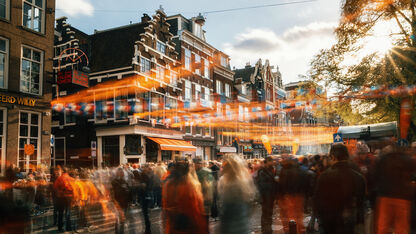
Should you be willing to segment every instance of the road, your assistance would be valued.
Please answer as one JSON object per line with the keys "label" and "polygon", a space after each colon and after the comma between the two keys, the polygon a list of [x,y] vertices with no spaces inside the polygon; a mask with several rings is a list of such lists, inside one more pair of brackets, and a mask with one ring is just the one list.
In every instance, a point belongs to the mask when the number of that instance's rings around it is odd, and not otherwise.
{"label": "road", "polygon": [[[93,233],[115,233],[115,228],[116,218],[114,214],[103,214],[101,210],[97,209],[89,213],[89,224],[96,227],[90,231]],[[57,227],[52,225],[53,221],[52,209],[49,209],[45,214],[33,217],[31,226],[32,228],[31,233],[57,233]],[[144,225],[140,207],[132,206],[130,209],[132,221],[126,228],[126,233],[144,233]],[[260,205],[257,204],[252,207],[250,215],[250,228],[251,233],[261,233],[261,209]],[[161,208],[157,208],[155,209],[150,209],[151,231],[155,234],[163,233],[161,214]],[[274,216],[274,223],[272,227],[275,234],[283,233],[281,223],[278,217],[278,209],[275,209]],[[219,229],[220,221],[212,219],[210,221],[210,233],[219,233]],[[85,229],[79,231],[82,233],[89,232]],[[311,217],[305,216],[305,223]],[[73,232],[65,232],[69,234]]]}

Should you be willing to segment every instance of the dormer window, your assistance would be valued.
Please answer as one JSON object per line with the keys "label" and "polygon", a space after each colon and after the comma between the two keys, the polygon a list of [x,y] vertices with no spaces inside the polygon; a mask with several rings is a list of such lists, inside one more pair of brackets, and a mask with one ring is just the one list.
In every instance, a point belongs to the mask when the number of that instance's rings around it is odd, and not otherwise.
{"label": "dormer window", "polygon": [[226,57],[222,56],[221,57],[221,66],[226,67],[228,67],[228,61]]}
{"label": "dormer window", "polygon": [[198,36],[196,37],[202,38],[203,34],[202,27],[202,25],[198,23],[194,23],[194,35]]}
{"label": "dormer window", "polygon": [[166,50],[166,45],[163,43],[159,41],[157,41],[156,46],[157,48],[156,49],[163,54],[165,54]]}

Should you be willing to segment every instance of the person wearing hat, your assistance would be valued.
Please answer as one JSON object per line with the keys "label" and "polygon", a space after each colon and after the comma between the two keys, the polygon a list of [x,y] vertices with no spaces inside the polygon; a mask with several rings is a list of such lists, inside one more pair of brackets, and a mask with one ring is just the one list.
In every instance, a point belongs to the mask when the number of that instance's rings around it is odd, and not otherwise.
{"label": "person wearing hat", "polygon": [[257,175],[255,180],[261,197],[262,212],[261,219],[261,228],[263,234],[267,234],[272,233],[272,218],[275,199],[276,192],[277,188],[277,183],[276,179],[277,173],[275,167],[275,160],[269,156],[264,159],[264,163],[262,167],[258,170]]}

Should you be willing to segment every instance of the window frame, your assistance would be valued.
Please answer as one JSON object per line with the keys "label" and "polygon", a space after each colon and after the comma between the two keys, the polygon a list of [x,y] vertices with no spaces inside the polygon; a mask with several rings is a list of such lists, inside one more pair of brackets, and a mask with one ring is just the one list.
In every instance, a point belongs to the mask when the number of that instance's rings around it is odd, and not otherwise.
{"label": "window frame", "polygon": [[[37,6],[35,3],[32,3],[37,0],[23,0],[22,3],[22,25],[23,27],[38,33],[45,34],[45,28],[46,8],[46,0],[41,0],[42,2],[42,7]],[[25,14],[24,9],[25,3],[26,3],[31,6],[31,9],[32,13],[30,17],[30,22],[31,26],[29,27],[24,24],[24,16]],[[42,12],[41,16],[40,31],[37,31],[34,27],[35,18],[34,16],[35,8],[37,8],[41,10]]]}
{"label": "window frame", "polygon": [[[140,72],[144,74],[150,74],[151,68],[151,63],[150,59],[148,59],[142,56],[140,56]],[[146,70],[147,66],[146,66],[148,61],[148,70]]]}
{"label": "window frame", "polygon": [[166,44],[158,40],[156,40],[156,50],[165,55],[166,53]]}
{"label": "window frame", "polygon": [[190,81],[186,80],[185,81],[185,85],[184,100],[190,101],[192,98],[192,83]]}
{"label": "window frame", "polygon": [[204,76],[205,78],[210,79],[209,64],[209,63],[208,59],[204,59],[206,58],[202,59],[204,60]]}
{"label": "window frame", "polygon": [[[43,81],[44,61],[44,51],[41,50],[30,46],[24,45],[22,43],[21,48],[20,67],[20,74],[19,91],[22,93],[24,93],[38,96],[42,96],[43,90]],[[21,87],[22,77],[22,73],[23,73],[22,69],[23,61],[24,59],[32,63],[35,62],[39,62],[39,68],[40,66],[39,73],[39,93],[37,94],[30,92],[31,91],[27,92],[22,91]],[[40,61],[36,61],[31,58],[30,59],[26,58],[23,57],[23,52],[24,48],[26,48],[32,50],[31,54],[35,51],[40,53]],[[32,82],[29,82],[29,87],[30,89],[30,84],[32,84]]]}
{"label": "window frame", "polygon": [[216,80],[216,93],[222,95],[222,82],[220,80]]}
{"label": "window frame", "polygon": [[191,61],[192,54],[190,50],[186,48],[184,48],[184,64],[185,64],[184,68],[187,70],[191,71],[192,67],[191,62],[192,64],[192,59]]}
{"label": "window frame", "polygon": [[230,98],[231,96],[231,87],[228,83],[224,83],[224,90],[225,88],[224,92],[226,97]]}
{"label": "window frame", "polygon": [[[22,138],[26,138],[26,145],[28,141],[30,144],[30,139],[35,138],[30,136],[31,134],[31,125],[32,127],[31,119],[31,115],[36,114],[34,115],[38,115],[38,126],[37,124],[38,129],[37,142],[37,146],[36,165],[40,165],[41,161],[40,162],[41,157],[42,147],[41,143],[42,143],[41,139],[42,137],[41,133],[42,125],[42,114],[39,112],[30,111],[26,110],[21,110],[19,111],[18,122],[18,136],[17,153],[18,151],[17,160],[17,164],[20,168],[20,162],[23,161],[25,162],[24,165],[26,164],[26,159],[22,160],[20,160],[20,149],[21,151],[20,144],[20,139]],[[28,115],[28,123],[23,125],[29,126],[28,127],[28,134],[26,137],[20,135],[20,130],[22,123],[20,122],[21,120],[21,114],[23,113],[27,113]],[[36,160],[30,160],[29,158],[29,163],[34,161]]]}
{"label": "window frame", "polygon": [[0,53],[4,53],[5,54],[3,76],[3,87],[0,86],[0,89],[7,89],[8,87],[8,74],[9,64],[10,48],[9,39],[0,36],[0,40],[4,40],[5,42],[5,51],[0,51]]}
{"label": "window frame", "polygon": [[5,17],[0,17],[0,19],[7,20],[5,21],[10,21],[10,0],[5,0]]}

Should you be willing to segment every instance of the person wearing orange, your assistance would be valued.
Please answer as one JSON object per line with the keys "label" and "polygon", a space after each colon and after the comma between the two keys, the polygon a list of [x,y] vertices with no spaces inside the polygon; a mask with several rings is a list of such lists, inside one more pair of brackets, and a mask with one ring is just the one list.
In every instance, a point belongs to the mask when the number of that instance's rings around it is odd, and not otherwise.
{"label": "person wearing orange", "polygon": [[65,215],[66,229],[67,231],[71,231],[72,227],[71,226],[71,216],[70,212],[71,208],[71,204],[74,196],[74,190],[71,184],[75,181],[73,177],[69,176],[67,168],[63,168],[62,173],[56,180],[53,187],[55,192],[57,201],[58,219],[58,231],[63,233],[63,219]]}
{"label": "person wearing orange", "polygon": [[162,198],[163,216],[165,219],[165,234],[174,234],[197,233],[202,234],[207,233],[208,227],[207,228],[208,223],[204,217],[204,206],[201,190],[201,186],[194,172],[191,172],[191,166],[187,160],[183,158],[176,161],[169,176],[163,186],[162,193]]}

